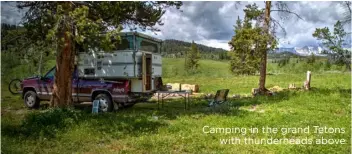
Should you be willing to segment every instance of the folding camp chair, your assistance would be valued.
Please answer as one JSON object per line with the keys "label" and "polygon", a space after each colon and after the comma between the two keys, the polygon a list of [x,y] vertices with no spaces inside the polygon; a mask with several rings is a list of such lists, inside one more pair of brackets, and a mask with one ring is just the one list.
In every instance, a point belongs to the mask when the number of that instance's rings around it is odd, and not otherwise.
{"label": "folding camp chair", "polygon": [[218,104],[225,103],[227,101],[227,97],[229,90],[230,89],[220,89],[222,90],[217,90],[216,94],[213,100],[210,100],[208,105],[209,107],[211,106],[215,106],[213,105]]}

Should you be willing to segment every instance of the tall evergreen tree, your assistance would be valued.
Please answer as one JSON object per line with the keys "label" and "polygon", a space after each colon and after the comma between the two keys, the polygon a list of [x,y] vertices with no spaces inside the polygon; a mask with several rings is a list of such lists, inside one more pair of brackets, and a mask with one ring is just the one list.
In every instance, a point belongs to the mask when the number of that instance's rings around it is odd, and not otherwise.
{"label": "tall evergreen tree", "polygon": [[[240,18],[236,21],[235,30],[235,34],[229,44],[231,47],[231,52],[229,52],[229,56],[231,57],[230,62],[230,69],[233,73],[238,74],[253,74],[259,70],[260,59],[262,56],[261,52],[263,44],[271,37],[263,37],[263,29],[257,25],[253,27],[252,24],[252,20],[257,21],[258,17],[263,14],[263,10],[257,8],[259,7],[255,4],[251,5],[247,5],[245,10],[244,8],[245,16],[243,23]],[[272,48],[276,46],[274,45]]]}

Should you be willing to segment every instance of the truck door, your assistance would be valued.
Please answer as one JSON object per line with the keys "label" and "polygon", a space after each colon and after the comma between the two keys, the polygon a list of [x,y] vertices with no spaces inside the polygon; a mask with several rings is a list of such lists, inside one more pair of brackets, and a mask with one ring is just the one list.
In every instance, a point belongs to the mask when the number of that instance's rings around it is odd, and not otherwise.
{"label": "truck door", "polygon": [[[40,83],[39,82],[40,88],[38,94],[40,95],[41,99],[50,100],[52,93],[53,86],[54,82],[55,71],[55,67],[51,69],[45,76],[41,78]],[[75,70],[72,76],[72,93],[73,99],[76,103],[78,100],[77,95],[79,92],[77,91],[78,87],[77,86],[79,82],[78,77],[77,70]]]}
{"label": "truck door", "polygon": [[53,85],[54,81],[55,71],[55,67],[53,68],[42,77],[39,82],[40,82],[39,85],[39,90],[38,94],[41,99],[49,100],[52,94]]}
{"label": "truck door", "polygon": [[151,83],[152,79],[151,81],[152,73],[151,74],[152,69],[152,54],[147,53],[143,53],[142,60],[142,78],[143,88],[143,92],[147,92],[153,89],[150,88],[152,88]]}

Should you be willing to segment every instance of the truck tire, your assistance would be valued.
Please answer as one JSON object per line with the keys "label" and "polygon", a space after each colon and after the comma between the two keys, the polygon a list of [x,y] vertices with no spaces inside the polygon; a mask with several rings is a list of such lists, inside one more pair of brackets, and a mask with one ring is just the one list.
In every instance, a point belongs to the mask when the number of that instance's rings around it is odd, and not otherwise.
{"label": "truck tire", "polygon": [[38,98],[36,93],[33,91],[27,91],[24,96],[24,102],[27,107],[31,109],[34,109],[39,108],[40,102],[39,98]]}
{"label": "truck tire", "polygon": [[99,106],[99,112],[111,112],[113,109],[113,105],[111,99],[107,94],[101,93],[102,94],[98,94],[94,99],[94,100],[98,100],[100,101]]}

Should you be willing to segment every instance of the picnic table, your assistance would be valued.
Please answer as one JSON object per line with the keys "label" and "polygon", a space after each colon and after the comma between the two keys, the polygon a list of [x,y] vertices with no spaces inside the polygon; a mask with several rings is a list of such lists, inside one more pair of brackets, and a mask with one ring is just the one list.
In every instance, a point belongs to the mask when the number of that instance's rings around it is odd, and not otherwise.
{"label": "picnic table", "polygon": [[180,96],[184,98],[184,106],[186,111],[187,107],[189,110],[190,101],[189,97],[191,93],[192,92],[186,91],[156,91],[157,95],[158,110],[160,108],[159,105],[161,101],[161,107],[163,108],[164,103],[164,99],[169,96],[171,95],[175,95]]}

